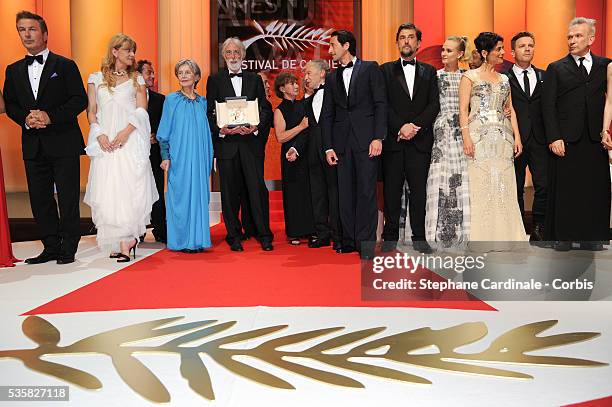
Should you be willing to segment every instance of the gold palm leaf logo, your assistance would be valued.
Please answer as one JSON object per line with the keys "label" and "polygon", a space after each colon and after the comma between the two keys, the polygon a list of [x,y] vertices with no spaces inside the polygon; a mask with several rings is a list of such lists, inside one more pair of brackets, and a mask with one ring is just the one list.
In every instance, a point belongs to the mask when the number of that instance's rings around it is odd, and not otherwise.
{"label": "gold palm leaf logo", "polygon": [[[333,327],[308,331],[272,338],[254,347],[245,349],[232,348],[231,345],[276,334],[289,325],[276,325],[233,334],[210,340],[195,346],[188,346],[234,327],[236,321],[222,322],[207,320],[171,325],[183,317],[176,317],[147,321],[92,335],[67,346],[58,346],[61,336],[57,328],[41,317],[29,316],[24,320],[22,328],[25,335],[38,344],[37,348],[0,351],[0,358],[13,358],[21,360],[28,368],[87,389],[101,389],[103,384],[94,376],[81,370],[46,360],[49,356],[73,354],[101,354],[109,356],[118,374],[133,391],[154,402],[170,402],[171,395],[155,374],[135,357],[139,354],[152,353],[178,354],[180,358],[180,373],[194,391],[206,399],[213,400],[215,396],[212,378],[200,355],[205,354],[236,375],[279,389],[296,389],[293,385],[282,378],[237,360],[245,356],[265,362],[289,372],[295,373],[328,384],[363,389],[363,384],[347,374],[358,373],[409,383],[432,384],[428,379],[404,371],[368,363],[383,360],[407,366],[427,367],[447,372],[491,376],[512,379],[534,379],[529,374],[482,365],[506,364],[557,367],[605,367],[607,363],[566,357],[530,355],[526,353],[589,340],[601,334],[592,332],[577,332],[546,336],[537,336],[557,324],[557,320],[541,321],[520,326],[506,332],[494,340],[485,351],[477,353],[460,353],[455,350],[483,339],[489,333],[484,322],[466,323],[438,330],[426,327],[375,338],[387,328],[378,327],[343,333],[346,327]],[[298,362],[313,361],[345,370],[347,375],[310,367]],[[139,342],[171,335],[177,336],[158,346],[141,346]],[[291,345],[320,340],[303,350],[291,350]]]}

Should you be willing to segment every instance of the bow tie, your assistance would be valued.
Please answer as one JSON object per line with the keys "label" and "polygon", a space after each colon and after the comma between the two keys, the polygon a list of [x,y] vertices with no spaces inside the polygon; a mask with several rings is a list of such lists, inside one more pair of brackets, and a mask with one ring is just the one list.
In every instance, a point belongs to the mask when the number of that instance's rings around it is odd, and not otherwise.
{"label": "bow tie", "polygon": [[416,64],[416,60],[414,59],[407,61],[403,59],[402,60],[402,67],[406,67],[404,66],[409,65],[415,66]]}
{"label": "bow tie", "polygon": [[313,95],[317,93],[319,90],[323,90],[324,86],[323,84],[317,87],[318,88],[313,89]]}
{"label": "bow tie", "polygon": [[348,68],[352,68],[354,66],[353,61],[352,61],[347,64],[348,65],[342,66],[342,65],[338,68],[341,70],[347,69]]}
{"label": "bow tie", "polygon": [[34,61],[36,61],[40,64],[42,65],[44,63],[44,59],[43,55],[38,55],[34,56],[30,55],[26,55],[25,58],[25,60],[28,65],[32,65]]}
{"label": "bow tie", "polygon": [[242,78],[243,75],[241,71],[240,73],[231,73],[229,74],[230,78],[230,79],[236,77]]}

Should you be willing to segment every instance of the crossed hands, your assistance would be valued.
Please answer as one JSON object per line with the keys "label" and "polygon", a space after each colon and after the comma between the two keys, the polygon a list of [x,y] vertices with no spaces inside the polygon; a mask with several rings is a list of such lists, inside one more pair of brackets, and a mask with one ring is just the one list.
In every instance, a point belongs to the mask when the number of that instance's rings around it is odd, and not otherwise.
{"label": "crossed hands", "polygon": [[26,125],[30,128],[36,129],[40,129],[44,128],[51,123],[51,121],[47,113],[43,111],[39,110],[30,110],[30,112],[26,118]]}
{"label": "crossed hands", "polygon": [[257,130],[257,127],[248,125],[249,126],[239,126],[231,128],[226,125],[222,128],[219,130],[220,134],[225,135],[249,135],[253,133]]}
{"label": "crossed hands", "polygon": [[114,151],[124,146],[130,136],[130,132],[128,128],[126,128],[117,133],[116,137],[110,142],[107,135],[103,134],[98,136],[97,140],[102,150],[109,153]]}
{"label": "crossed hands", "polygon": [[397,139],[398,143],[401,140],[410,140],[416,136],[421,127],[414,125],[416,124],[410,123],[405,123],[400,129]]}

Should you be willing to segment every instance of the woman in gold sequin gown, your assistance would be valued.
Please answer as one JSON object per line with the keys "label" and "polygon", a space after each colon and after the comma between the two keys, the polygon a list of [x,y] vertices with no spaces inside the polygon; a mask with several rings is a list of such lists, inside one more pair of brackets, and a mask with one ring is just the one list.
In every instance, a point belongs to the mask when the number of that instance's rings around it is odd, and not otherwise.
{"label": "woman in gold sequin gown", "polygon": [[482,67],[466,72],[461,80],[459,92],[460,104],[460,123],[464,144],[464,151],[468,157],[468,170],[471,222],[470,241],[488,242],[497,241],[527,241],[517,199],[516,180],[514,170],[514,157],[523,152],[515,114],[512,109],[510,121],[504,114],[504,108],[512,106],[509,82],[507,77],[496,72],[494,66],[503,62],[503,38],[494,33],[480,33],[474,42],[484,61]]}

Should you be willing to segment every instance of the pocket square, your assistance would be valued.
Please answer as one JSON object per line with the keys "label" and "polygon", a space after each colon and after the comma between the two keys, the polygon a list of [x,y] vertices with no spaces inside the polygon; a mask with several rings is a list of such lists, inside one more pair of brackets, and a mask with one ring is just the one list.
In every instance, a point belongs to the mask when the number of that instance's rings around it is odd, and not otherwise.
{"label": "pocket square", "polygon": [[54,72],[51,76],[50,78],[52,78],[50,79],[60,76],[56,73],[58,72]]}

